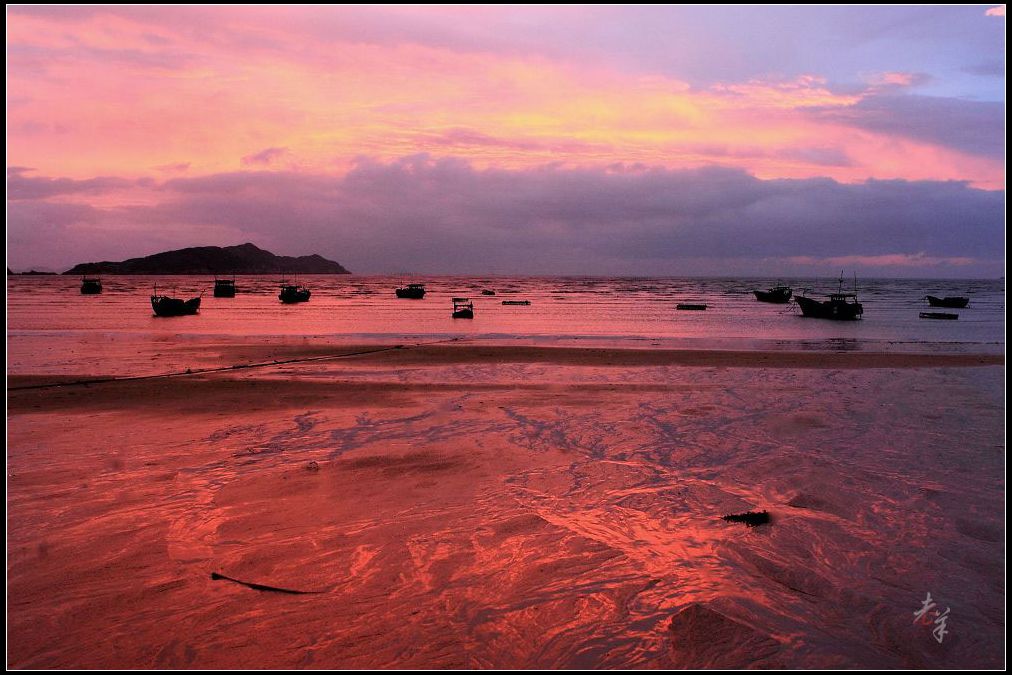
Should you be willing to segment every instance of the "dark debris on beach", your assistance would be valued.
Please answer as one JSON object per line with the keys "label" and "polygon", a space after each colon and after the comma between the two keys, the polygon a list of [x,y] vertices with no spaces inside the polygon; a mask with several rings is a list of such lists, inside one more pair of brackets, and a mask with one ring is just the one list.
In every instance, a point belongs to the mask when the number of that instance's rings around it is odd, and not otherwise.
{"label": "dark debris on beach", "polygon": [[731,522],[740,522],[745,524],[749,527],[756,527],[765,524],[769,524],[771,520],[769,513],[765,510],[758,512],[748,512],[737,514],[730,514],[722,516],[723,520]]}

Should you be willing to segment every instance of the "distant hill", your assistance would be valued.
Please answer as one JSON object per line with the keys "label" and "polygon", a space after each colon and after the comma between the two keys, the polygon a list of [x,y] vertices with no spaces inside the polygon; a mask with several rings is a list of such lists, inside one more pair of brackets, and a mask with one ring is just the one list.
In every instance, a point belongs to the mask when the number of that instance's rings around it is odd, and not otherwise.
{"label": "distant hill", "polygon": [[186,248],[118,262],[96,262],[79,264],[63,273],[67,275],[123,275],[218,274],[223,275],[242,274],[351,274],[342,265],[315,254],[297,257],[277,256],[250,243],[227,247],[210,246]]}

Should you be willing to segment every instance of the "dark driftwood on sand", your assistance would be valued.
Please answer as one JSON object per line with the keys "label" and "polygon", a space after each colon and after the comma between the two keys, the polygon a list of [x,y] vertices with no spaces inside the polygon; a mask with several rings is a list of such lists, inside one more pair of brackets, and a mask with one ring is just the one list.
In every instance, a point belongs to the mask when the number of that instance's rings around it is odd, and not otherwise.
{"label": "dark driftwood on sand", "polygon": [[211,580],[225,580],[240,584],[256,590],[275,592],[290,594],[320,594],[326,591],[312,591],[288,589],[238,580],[216,572],[211,572]]}

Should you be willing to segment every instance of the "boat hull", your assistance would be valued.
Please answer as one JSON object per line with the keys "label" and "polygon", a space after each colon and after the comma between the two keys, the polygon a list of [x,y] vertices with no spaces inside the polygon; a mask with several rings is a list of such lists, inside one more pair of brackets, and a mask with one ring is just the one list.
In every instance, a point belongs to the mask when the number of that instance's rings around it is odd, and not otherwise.
{"label": "boat hull", "polygon": [[859,320],[863,313],[863,306],[858,302],[850,303],[834,300],[820,301],[802,296],[796,296],[795,299],[802,311],[803,317],[836,320]]}
{"label": "boat hull", "polygon": [[81,294],[89,295],[94,294],[102,294],[102,289],[101,285],[93,285],[83,284],[80,290]]}
{"label": "boat hull", "polygon": [[395,293],[398,298],[411,299],[423,299],[425,294],[425,289],[399,288],[395,289]]}
{"label": "boat hull", "polygon": [[161,317],[171,317],[198,314],[201,298],[197,297],[186,301],[179,299],[166,296],[151,296],[151,304],[155,315]]}
{"label": "boat hull", "polygon": [[703,304],[691,304],[684,303],[676,305],[676,310],[685,311],[704,311],[707,309],[707,305]]}
{"label": "boat hull", "polygon": [[957,308],[965,308],[968,304],[970,298],[964,297],[950,297],[940,298],[928,295],[926,297],[930,306],[934,307]]}
{"label": "boat hull", "polygon": [[214,297],[225,298],[234,298],[236,294],[236,290],[234,286],[217,286],[214,288],[213,295]]}
{"label": "boat hull", "polygon": [[465,309],[461,310],[455,311],[452,314],[452,318],[473,319],[474,317],[473,311],[469,309]]}

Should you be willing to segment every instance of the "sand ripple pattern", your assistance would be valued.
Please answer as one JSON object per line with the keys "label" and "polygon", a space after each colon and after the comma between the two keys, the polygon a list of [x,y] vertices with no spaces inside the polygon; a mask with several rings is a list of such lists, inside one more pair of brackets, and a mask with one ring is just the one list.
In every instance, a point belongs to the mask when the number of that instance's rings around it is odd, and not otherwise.
{"label": "sand ripple pattern", "polygon": [[[17,667],[415,667],[419,668],[734,667],[999,667],[1004,633],[1002,368],[893,370],[558,367],[532,363],[382,367],[365,362],[305,365],[266,375],[240,374],[206,379],[274,393],[247,397],[241,414],[172,398],[172,409],[76,409],[22,414],[11,420],[9,494],[10,665]],[[927,592],[951,609],[950,634],[942,645],[911,618]],[[317,592],[313,595],[279,595],[208,578],[212,570],[249,581]],[[768,508],[774,523],[753,530],[720,520],[720,514]],[[311,396],[288,385],[295,381],[319,385]],[[101,431],[83,421],[102,417]]]}

